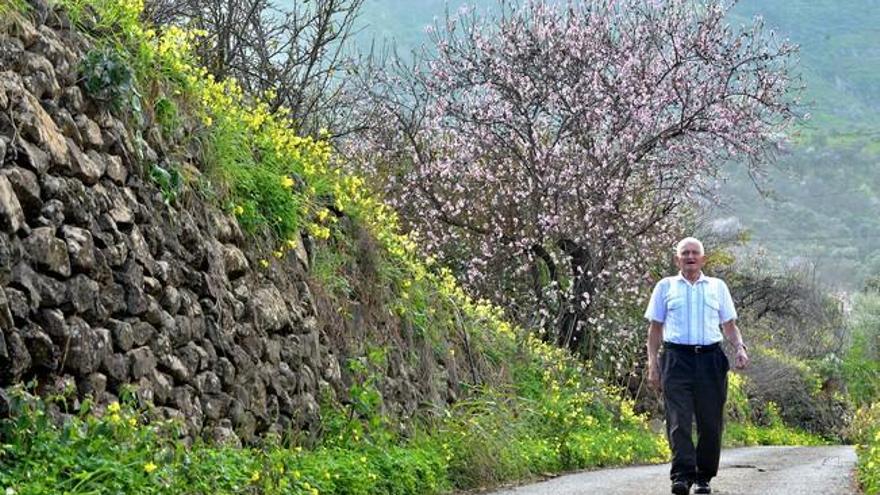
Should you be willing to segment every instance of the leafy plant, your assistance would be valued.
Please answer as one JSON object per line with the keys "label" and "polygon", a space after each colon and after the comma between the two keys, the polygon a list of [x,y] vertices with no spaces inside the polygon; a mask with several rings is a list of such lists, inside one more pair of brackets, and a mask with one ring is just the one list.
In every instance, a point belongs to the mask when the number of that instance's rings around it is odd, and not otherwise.
{"label": "leafy plant", "polygon": [[166,168],[158,164],[154,164],[150,170],[150,177],[158,186],[166,204],[174,204],[183,189],[184,183],[183,177],[179,170],[178,166],[171,164]]}
{"label": "leafy plant", "polygon": [[88,95],[97,100],[108,103],[117,111],[127,107],[137,114],[141,111],[140,102],[133,70],[120,53],[115,48],[106,47],[92,50],[88,53],[81,63],[81,78],[83,87]]}

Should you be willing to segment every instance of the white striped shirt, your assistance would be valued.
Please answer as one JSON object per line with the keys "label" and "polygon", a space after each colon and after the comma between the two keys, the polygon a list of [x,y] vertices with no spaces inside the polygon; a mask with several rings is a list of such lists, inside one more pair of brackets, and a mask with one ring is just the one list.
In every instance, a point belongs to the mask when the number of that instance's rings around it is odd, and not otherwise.
{"label": "white striped shirt", "polygon": [[655,286],[645,314],[646,319],[663,324],[663,341],[691,345],[708,345],[723,340],[720,324],[738,318],[728,287],[722,279],[704,276],[701,272],[700,278],[692,285],[681,274],[663,279]]}

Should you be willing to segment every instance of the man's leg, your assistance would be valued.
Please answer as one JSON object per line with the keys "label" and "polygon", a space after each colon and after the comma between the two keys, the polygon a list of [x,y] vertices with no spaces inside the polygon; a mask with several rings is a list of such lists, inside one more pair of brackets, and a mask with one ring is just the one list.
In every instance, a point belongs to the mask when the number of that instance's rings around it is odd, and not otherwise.
{"label": "man's leg", "polygon": [[662,378],[667,432],[667,436],[672,454],[670,477],[673,481],[680,480],[694,481],[696,474],[696,454],[692,438],[692,426],[694,415],[693,365],[694,355],[672,349],[668,349],[664,352],[663,359]]}
{"label": "man's leg", "polygon": [[699,356],[697,370],[699,378],[695,385],[695,410],[698,439],[696,451],[697,479],[708,481],[717,475],[720,457],[723,426],[724,407],[727,395],[727,379],[728,363],[721,349],[716,352]]}

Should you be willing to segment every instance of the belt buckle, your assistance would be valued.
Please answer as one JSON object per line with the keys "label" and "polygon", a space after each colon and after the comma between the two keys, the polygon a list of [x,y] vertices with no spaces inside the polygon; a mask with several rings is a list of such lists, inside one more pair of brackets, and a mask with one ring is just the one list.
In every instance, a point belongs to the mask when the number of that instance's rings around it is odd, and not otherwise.
{"label": "belt buckle", "polygon": [[704,346],[700,345],[696,345],[694,348],[694,352],[697,354],[699,354],[701,353]]}

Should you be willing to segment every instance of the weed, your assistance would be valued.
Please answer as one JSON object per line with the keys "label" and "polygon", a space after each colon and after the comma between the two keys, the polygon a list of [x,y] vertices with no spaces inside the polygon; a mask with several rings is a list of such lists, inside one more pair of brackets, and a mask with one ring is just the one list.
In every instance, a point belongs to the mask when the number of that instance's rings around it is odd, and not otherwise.
{"label": "weed", "polygon": [[81,64],[80,70],[83,87],[88,95],[99,101],[107,103],[116,111],[126,108],[137,114],[141,113],[140,101],[133,72],[130,66],[116,49],[106,47],[89,51]]}
{"label": "weed", "polygon": [[166,167],[156,164],[151,167],[150,172],[150,177],[159,188],[163,198],[166,204],[174,204],[183,189],[184,182],[178,166],[174,164],[167,164]]}

